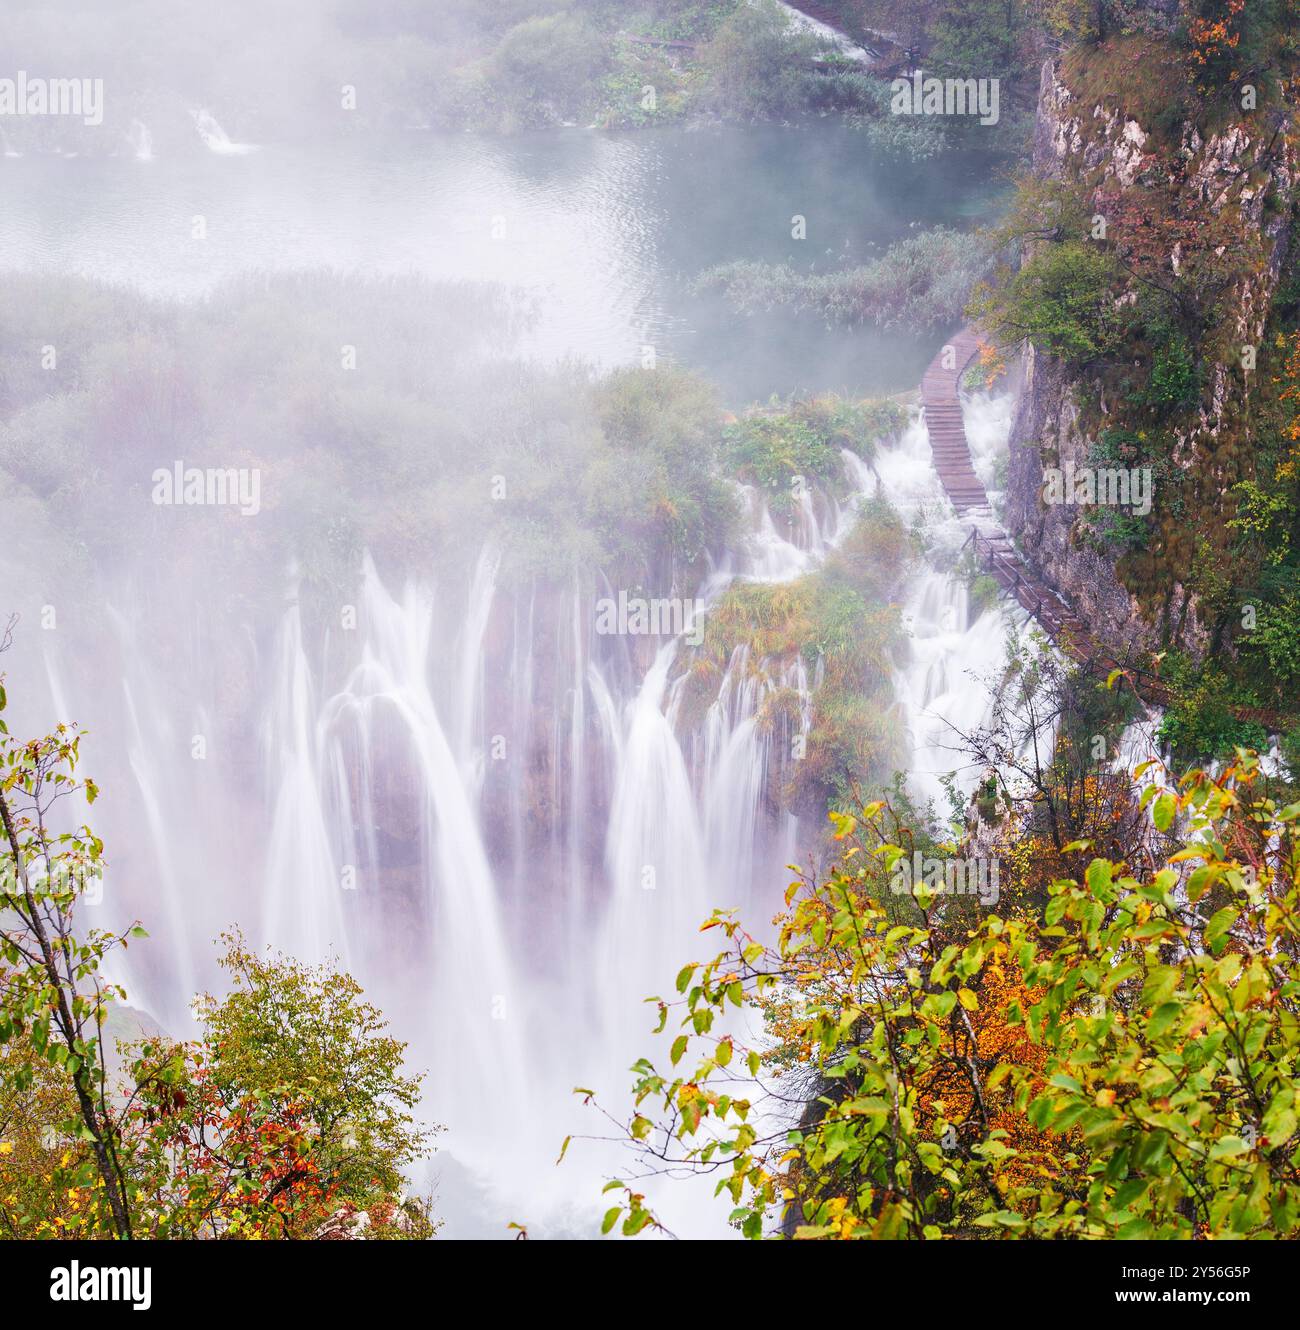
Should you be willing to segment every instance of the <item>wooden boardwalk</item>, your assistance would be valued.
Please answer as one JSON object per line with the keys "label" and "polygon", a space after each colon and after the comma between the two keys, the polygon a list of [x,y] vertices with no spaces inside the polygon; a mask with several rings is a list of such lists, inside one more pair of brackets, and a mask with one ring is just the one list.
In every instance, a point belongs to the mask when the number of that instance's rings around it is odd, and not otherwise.
{"label": "wooden boardwalk", "polygon": [[978,351],[978,338],[974,328],[966,327],[942,348],[922,377],[920,393],[936,471],[959,517],[978,516],[992,518],[986,492],[974,469],[965,430],[959,391],[962,376]]}
{"label": "wooden boardwalk", "polygon": [[[1061,651],[1089,671],[1104,676],[1119,668],[1143,701],[1163,708],[1170,703],[1169,687],[1155,675],[1116,658],[1089,631],[1064,598],[1031,569],[993,515],[984,486],[975,471],[964,426],[960,397],[960,381],[979,349],[979,337],[974,327],[966,327],[942,347],[922,377],[920,392],[936,472],[959,518],[971,523],[966,545],[971,546],[979,563],[1040,626]],[[1275,729],[1282,724],[1280,716],[1265,709],[1233,707],[1233,714],[1239,719],[1258,722]]]}

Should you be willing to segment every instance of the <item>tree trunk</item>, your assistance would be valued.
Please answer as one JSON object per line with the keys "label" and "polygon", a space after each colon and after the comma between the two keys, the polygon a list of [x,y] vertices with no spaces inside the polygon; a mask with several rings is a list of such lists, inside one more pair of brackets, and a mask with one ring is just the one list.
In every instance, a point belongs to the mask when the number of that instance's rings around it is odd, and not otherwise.
{"label": "tree trunk", "polygon": [[81,1118],[93,1141],[92,1147],[99,1173],[104,1184],[115,1228],[120,1239],[129,1240],[133,1237],[126,1202],[124,1180],[110,1155],[107,1138],[109,1126],[96,1109],[90,1091],[89,1069],[85,1059],[75,1049],[79,1031],[48,935],[35,901],[7,801],[0,793],[0,818],[15,864],[16,873],[27,906],[28,922],[38,942],[45,974],[56,995],[56,1022],[68,1052],[77,1059],[78,1069],[72,1078]]}

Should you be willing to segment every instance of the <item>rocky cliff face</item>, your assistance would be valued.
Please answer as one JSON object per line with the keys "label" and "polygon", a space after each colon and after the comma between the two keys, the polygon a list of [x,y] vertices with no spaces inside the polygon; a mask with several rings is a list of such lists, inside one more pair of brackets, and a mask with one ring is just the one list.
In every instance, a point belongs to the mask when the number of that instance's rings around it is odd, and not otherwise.
{"label": "rocky cliff face", "polygon": [[[1225,306],[1230,314],[1221,336],[1222,352],[1207,358],[1205,392],[1195,423],[1178,430],[1172,460],[1184,469],[1221,454],[1220,437],[1240,427],[1251,396],[1251,378],[1240,371],[1240,347],[1260,346],[1288,247],[1295,169],[1286,126],[1277,113],[1246,115],[1204,138],[1193,123],[1184,124],[1175,150],[1157,152],[1153,127],[1113,106],[1082,99],[1068,85],[1056,61],[1043,65],[1035,137],[1035,170],[1084,183],[1095,198],[1120,188],[1188,190],[1207,217],[1231,207],[1243,230],[1261,238],[1262,260],[1229,293]],[[1176,579],[1140,599],[1117,572],[1114,558],[1081,540],[1079,508],[1042,502],[1044,467],[1086,467],[1095,433],[1119,404],[1108,400],[1102,378],[1074,372],[1028,349],[1023,392],[1012,434],[1006,521],[1029,561],[1069,598],[1090,627],[1112,645],[1143,651],[1174,644],[1199,658],[1209,643],[1209,630],[1195,593]],[[1213,519],[1228,515],[1231,487],[1242,473],[1211,465],[1199,506]],[[1177,272],[1178,254],[1170,254],[1171,270]]]}

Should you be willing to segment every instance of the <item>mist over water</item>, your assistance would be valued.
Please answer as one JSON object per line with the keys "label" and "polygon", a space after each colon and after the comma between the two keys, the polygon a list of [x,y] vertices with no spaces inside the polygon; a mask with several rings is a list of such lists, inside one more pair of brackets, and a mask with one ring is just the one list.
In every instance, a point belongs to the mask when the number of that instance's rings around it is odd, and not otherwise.
{"label": "mist over water", "polygon": [[[12,661],[14,708],[31,732],[74,718],[91,732],[86,758],[105,791],[95,822],[110,854],[105,916],[146,918],[152,938],[115,971],[136,1004],[181,1036],[194,992],[216,982],[211,938],[231,924],[308,961],[334,954],[354,972],[428,1074],[426,1114],[448,1128],[433,1166],[448,1236],[503,1236],[506,1220],[527,1221],[538,1236],[590,1234],[598,1222],[599,1181],[619,1171],[619,1152],[586,1144],[555,1170],[560,1140],[593,1128],[572,1087],[597,1087],[612,1111],[654,1023],[643,998],[669,988],[679,965],[702,950],[697,926],[716,907],[740,909],[759,928],[779,906],[791,863],[806,863],[819,834],[771,796],[787,774],[791,738],[808,729],[818,665],[733,652],[704,715],[690,715],[691,641],[600,636],[594,600],[615,590],[581,567],[569,579],[503,573],[503,555],[491,536],[404,563],[362,551],[352,631],[317,613],[297,568],[259,554],[256,573],[190,565],[179,527],[150,568],[103,566],[83,593],[94,612],[64,614],[57,632],[40,634],[41,587],[17,595],[27,628]],[[795,391],[896,392],[912,388],[936,347],[933,335],[827,330],[815,321],[739,316],[688,289],[694,273],[725,258],[790,258],[789,217],[816,196],[815,266],[859,259],[923,224],[957,220],[985,196],[979,173],[879,163],[847,136],[772,130],[658,131],[629,136],[570,133],[505,140],[427,135],[321,145],[239,144],[208,110],[195,116],[196,152],[164,158],[142,122],[119,157],[84,162],[28,155],[3,162],[0,262],[11,269],[90,274],[167,301],[201,302],[247,273],[320,270],[494,284],[521,322],[482,353],[489,362],[638,364],[647,345],[713,379],[731,406]],[[867,500],[883,496],[925,540],[900,608],[911,637],[892,678],[902,768],[916,800],[943,805],[948,772],[969,792],[980,773],[961,769],[952,730],[978,725],[1014,619],[999,605],[976,610],[956,566],[963,536],[931,465],[927,430],[913,407],[907,425],[868,462],[845,449],[840,493],[807,492],[793,515],[773,512],[762,490],[742,486],[743,536],[691,584],[673,588],[710,606],[735,581],[785,584],[824,565]],[[1009,397],[980,395],[965,404],[977,465],[993,467],[1009,430]],[[677,1233],[713,1232],[726,1206],[701,1187],[657,1197]],[[193,216],[207,219],[206,241],[191,238]],[[797,699],[772,722],[775,698]]]}
{"label": "mist over water", "polygon": [[[211,111],[200,110],[193,141],[163,156],[142,123],[120,157],[87,160],[28,155],[6,166],[5,207],[0,213],[0,268],[75,271],[161,296],[193,299],[248,271],[324,270],[499,283],[509,289],[527,325],[509,353],[554,361],[573,355],[600,367],[639,362],[645,346],[701,369],[735,406],[794,391],[893,392],[913,388],[933,352],[933,335],[860,329],[850,336],[788,313],[739,317],[718,297],[693,296],[690,283],[705,267],[740,257],[825,270],[864,261],[921,226],[962,223],[977,215],[1001,186],[990,160],[961,158],[920,166],[883,158],[843,128],[658,129],[619,134],[573,130],[511,137],[410,133],[297,144],[234,145]],[[790,221],[817,200],[808,241],[792,241]],[[194,239],[194,218],[203,218],[205,238]]]}
{"label": "mist over water", "polygon": [[[297,604],[288,603],[268,651],[246,650],[247,685],[261,714],[256,763],[209,719],[188,678],[159,674],[117,614],[119,689],[72,681],[63,661],[50,657],[47,690],[34,690],[22,710],[35,721],[77,715],[92,729],[94,768],[107,789],[98,824],[111,849],[108,907],[149,918],[152,941],[120,976],[135,1002],[181,1033],[191,993],[213,980],[210,937],[231,922],[303,959],[339,955],[411,1042],[413,1065],[429,1067],[428,1114],[449,1127],[435,1173],[451,1158],[474,1178],[466,1199],[451,1187],[447,1234],[499,1236],[500,1208],[526,1215],[541,1235],[581,1223],[600,1175],[619,1166],[594,1146],[555,1172],[551,1162],[563,1136],[592,1128],[570,1093],[575,1085],[599,1087],[615,1109],[630,1057],[647,1046],[651,1020],[642,998],[669,988],[676,965],[700,949],[696,928],[714,907],[738,908],[758,926],[778,907],[788,864],[806,858],[808,836],[788,813],[772,817],[766,791],[788,747],[757,723],[765,695],[793,687],[807,708],[813,680],[800,660],[794,669],[735,657],[701,726],[682,734],[675,722],[684,674],[669,675],[690,644],[669,639],[642,670],[593,634],[590,597],[520,588],[503,595],[493,584],[494,553],[488,547],[458,576],[388,586],[367,560],[358,641],[350,651],[308,649]],[[920,800],[944,798],[938,776],[960,766],[951,725],[975,726],[990,704],[984,681],[1002,657],[1007,624],[999,607],[973,614],[964,580],[943,569],[959,528],[944,513],[922,423],[916,422],[859,482],[904,504],[930,504],[939,567],[927,562],[912,580],[904,611],[914,636],[895,680],[911,787]],[[776,536],[766,507],[755,497],[759,541],[736,554],[734,576],[789,577],[816,565],[830,547],[819,531],[803,546]],[[711,1200],[673,1192],[662,1198],[678,1232],[705,1231]],[[553,765],[540,801],[532,763],[492,761],[494,736],[511,748],[546,749]],[[185,735],[211,734],[212,761],[191,762]],[[979,772],[958,770],[959,787],[969,792]],[[122,751],[128,769],[109,774]]]}

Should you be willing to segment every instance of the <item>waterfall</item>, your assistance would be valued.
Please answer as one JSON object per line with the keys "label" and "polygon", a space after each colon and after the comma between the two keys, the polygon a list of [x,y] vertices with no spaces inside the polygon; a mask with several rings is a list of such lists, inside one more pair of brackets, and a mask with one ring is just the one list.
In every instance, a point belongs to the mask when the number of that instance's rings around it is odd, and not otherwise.
{"label": "waterfall", "polygon": [[[903,611],[910,638],[908,660],[896,673],[895,686],[909,744],[908,787],[923,808],[928,801],[942,814],[947,800],[941,778],[952,774],[957,790],[969,796],[983,773],[960,762],[960,734],[973,732],[987,719],[991,708],[989,689],[1004,661],[1008,634],[1020,635],[1028,621],[1020,607],[1000,597],[981,612],[973,611],[965,578],[954,570],[968,530],[953,513],[932,463],[928,431],[922,418],[914,418],[895,448],[879,451],[872,463],[882,492],[909,521],[923,523],[930,545],[925,567],[913,581]],[[968,441],[978,473],[991,486],[998,456],[1005,451],[1011,423],[1014,396],[1006,393],[961,395]]]}
{"label": "waterfall", "polygon": [[321,962],[333,953],[347,962],[347,936],[343,921],[341,895],[345,880],[334,857],[324,793],[322,735],[318,721],[314,684],[304,648],[299,607],[294,604],[286,614],[277,654],[275,698],[264,731],[264,751],[268,762],[267,789],[276,792],[265,875],[263,936],[302,961]]}
{"label": "waterfall", "polygon": [[476,755],[473,744],[481,731],[483,714],[484,636],[492,607],[497,572],[500,564],[500,553],[490,546],[485,546],[477,563],[468,598],[468,613],[461,632],[458,696],[454,713],[457,717],[457,756],[468,784],[476,793],[482,781],[481,751]]}
{"label": "waterfall", "polygon": [[999,604],[973,616],[965,582],[952,574],[931,570],[918,577],[903,614],[911,637],[909,661],[896,675],[896,688],[905,720],[910,753],[907,765],[909,787],[923,804],[929,800],[942,812],[944,800],[942,776],[955,771],[957,788],[968,795],[983,773],[962,763],[960,735],[973,732],[985,720],[991,703],[987,685],[1004,659],[1007,627]]}
{"label": "waterfall", "polygon": [[827,23],[803,12],[793,5],[778,0],[778,6],[786,15],[791,28],[814,35],[833,44],[839,54],[846,58],[865,65],[873,64],[876,57],[867,49],[854,41],[843,32]]}
{"label": "waterfall", "polygon": [[[509,962],[501,909],[480,831],[473,792],[448,738],[430,682],[435,619],[433,594],[411,585],[399,600],[389,594],[369,558],[364,569],[362,617],[366,632],[361,658],[342,690],[326,702],[316,729],[331,758],[323,772],[318,749],[309,795],[317,804],[306,820],[311,835],[325,816],[321,804],[323,775],[332,772],[339,798],[347,797],[347,770],[356,765],[361,776],[342,818],[370,836],[355,884],[355,908],[369,917],[370,942],[397,959],[405,948],[422,981],[406,1000],[423,1013],[421,1049],[443,1073],[431,1091],[432,1108],[472,1141],[492,1139],[492,1129],[505,1130],[496,1111],[525,1103],[522,1025],[526,1017],[524,997]],[[416,898],[395,901],[379,880],[386,854],[372,833],[380,817],[374,779],[385,766],[388,799],[406,803],[407,836],[418,871]],[[327,919],[338,916],[334,863],[325,844],[313,851],[313,862],[331,873],[326,888],[334,903],[322,912]],[[461,701],[474,694],[472,679],[456,681]],[[417,931],[399,942],[391,937],[393,925]],[[486,595],[491,575],[475,578],[476,594]],[[293,802],[284,811],[292,827],[301,820]],[[284,891],[292,909],[300,888]]]}
{"label": "waterfall", "polygon": [[[768,661],[753,669],[748,645],[734,650],[718,695],[706,714],[702,739],[704,779],[703,783],[705,840],[710,880],[717,894],[716,905],[748,907],[755,891],[759,856],[763,841],[762,814],[767,782],[774,762],[775,735],[760,726],[760,713],[764,700],[779,688],[791,688],[801,700],[801,732],[806,734],[811,720],[811,693],[805,661],[800,656],[790,665],[775,669]],[[775,834],[782,844],[793,844],[798,820],[784,812]],[[782,734],[789,750],[791,735]]]}
{"label": "waterfall", "polygon": [[709,909],[703,842],[695,798],[683,754],[663,706],[669,669],[678,648],[674,640],[661,648],[637,695],[627,708],[622,754],[609,823],[607,853],[612,895],[601,941],[602,992],[624,994],[622,1001],[635,1003],[664,986],[663,964],[670,955],[680,955]]}
{"label": "waterfall", "polygon": [[[209,942],[220,927],[241,923],[256,945],[273,944],[308,962],[334,956],[354,973],[411,1047],[411,1066],[430,1069],[424,1113],[450,1127],[442,1148],[499,1195],[493,1211],[542,1196],[553,1209],[524,1216],[552,1228],[577,1196],[584,1209],[595,1194],[590,1169],[619,1167],[597,1155],[559,1175],[549,1168],[559,1138],[590,1127],[569,1093],[574,1085],[599,1086],[616,1112],[630,1059],[654,1049],[647,995],[669,991],[677,968],[702,953],[697,928],[714,908],[737,908],[759,930],[780,902],[787,865],[821,834],[782,806],[794,739],[810,732],[818,670],[799,654],[768,661],[741,644],[722,662],[707,660],[684,638],[645,641],[596,633],[592,590],[576,573],[549,583],[506,576],[501,551],[488,544],[435,581],[385,579],[367,555],[360,571],[354,627],[325,629],[293,588],[263,649],[239,643],[242,694],[267,699],[257,723],[261,768],[190,762],[188,734],[209,733],[218,755],[241,747],[223,728],[221,699],[149,676],[144,648],[119,620],[123,779],[99,779],[134,800],[130,819],[114,811],[108,845],[132,870],[116,878],[165,951],[160,973],[150,972],[147,947],[130,951],[123,983],[176,1030],[194,986],[214,982]],[[934,476],[925,426],[918,417],[868,461],[846,450],[841,498],[806,491],[776,518],[759,490],[744,489],[750,534],[701,577],[698,594],[710,603],[737,579],[783,583],[816,570],[851,529],[863,501],[879,493],[925,532],[928,550],[899,592],[912,640],[894,679],[913,793],[943,805],[940,777],[959,765],[951,727],[976,728],[989,703],[983,679],[996,671],[1015,619],[1003,604],[976,611],[955,562],[964,534]],[[990,468],[1006,437],[1006,402],[972,398],[972,433]],[[47,689],[61,714],[85,700],[51,669]],[[689,689],[694,666],[706,665],[717,688],[697,710]],[[980,773],[958,773],[966,789]]]}
{"label": "waterfall", "polygon": [[257,145],[233,142],[214,116],[207,109],[200,108],[191,112],[199,136],[209,151],[219,155],[244,155],[257,150]]}
{"label": "waterfall", "polygon": [[153,142],[152,135],[148,127],[138,119],[133,119],[127,137],[133,155],[137,161],[148,162],[153,160]]}

